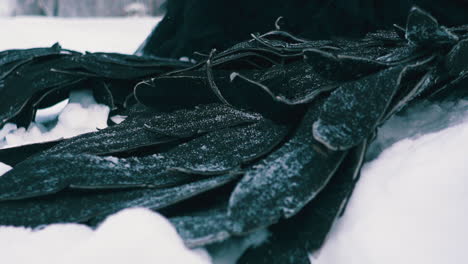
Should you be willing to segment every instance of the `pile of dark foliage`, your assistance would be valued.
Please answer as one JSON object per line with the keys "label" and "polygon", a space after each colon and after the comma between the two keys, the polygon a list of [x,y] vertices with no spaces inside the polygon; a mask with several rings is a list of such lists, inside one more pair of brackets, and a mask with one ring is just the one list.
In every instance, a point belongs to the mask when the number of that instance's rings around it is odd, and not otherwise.
{"label": "pile of dark foliage", "polygon": [[432,14],[442,24],[450,27],[468,23],[468,0],[286,0],[239,0],[231,1],[209,0],[167,0],[167,12],[164,18],[148,38],[140,50],[145,54],[175,58],[190,56],[195,52],[209,53],[210,49],[224,50],[236,44],[249,38],[251,33],[269,31],[273,22],[279,17],[284,18],[279,22],[281,29],[296,36],[310,40],[316,40],[340,38],[362,38],[368,33],[383,29],[391,29],[392,24],[404,25],[408,11],[413,6],[418,6]]}
{"label": "pile of dark foliage", "polygon": [[206,246],[268,227],[272,234],[267,242],[245,253],[238,263],[309,263],[308,254],[321,247],[333,223],[342,213],[358,179],[368,144],[373,140],[377,128],[396,112],[419,100],[449,100],[465,97],[468,86],[468,26],[445,28],[423,10],[412,8],[405,28],[370,33],[358,40],[324,40],[310,41],[281,30],[280,20],[276,30],[263,34],[252,34],[251,39],[221,51],[212,50],[207,54],[197,53],[200,63],[195,64],[149,56],[137,56],[103,53],[81,54],[58,47],[0,52],[0,121],[29,125],[37,108],[49,106],[65,98],[70,90],[80,87],[91,87],[98,101],[109,106],[116,113],[128,116],[122,124],[112,124],[106,129],[68,139],[0,150],[0,160],[15,168],[0,178],[0,224],[35,227],[52,223],[82,223],[95,226],[107,216],[125,208],[144,207],[160,212],[171,220],[189,248]]}

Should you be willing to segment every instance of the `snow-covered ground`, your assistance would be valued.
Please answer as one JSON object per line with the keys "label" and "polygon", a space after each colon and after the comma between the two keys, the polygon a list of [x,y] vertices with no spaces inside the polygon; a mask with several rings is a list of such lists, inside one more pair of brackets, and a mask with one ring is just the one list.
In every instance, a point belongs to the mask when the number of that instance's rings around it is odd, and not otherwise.
{"label": "snow-covered ground", "polygon": [[383,146],[387,148],[374,160],[365,164],[358,184],[344,216],[336,225],[324,248],[318,254],[318,260],[313,264],[396,264],[427,264],[450,263],[468,263],[468,253],[466,249],[468,242],[468,168],[468,99],[456,102],[433,105],[421,104],[412,108],[410,112],[402,116],[395,116],[380,130],[380,134],[374,145],[373,152]]}
{"label": "snow-covered ground", "polygon": [[[419,104],[406,113],[393,118],[380,130],[378,139],[371,148],[373,159],[364,166],[361,180],[358,184],[345,215],[336,225],[324,248],[312,256],[313,263],[324,264],[358,263],[363,264],[415,264],[468,263],[468,253],[465,249],[468,244],[468,188],[468,165],[466,151],[468,147],[468,101],[462,100],[456,102],[433,105]],[[143,209],[131,209],[110,217],[96,231],[80,225],[52,225],[39,230],[5,227],[0,227],[0,263],[36,263],[40,264],[81,263],[213,263],[205,250],[187,250],[167,220],[158,215]],[[66,48],[80,50],[133,53],[159,19],[152,18],[136,19],[57,19],[30,17],[14,18],[0,18],[0,49],[48,46],[58,41]],[[103,127],[108,113],[107,107],[96,104],[89,92],[83,91],[73,94],[68,105],[62,104],[52,111],[60,115],[58,125],[49,132],[41,125],[52,113],[42,112],[36,123],[26,131],[9,124],[0,130],[0,143],[4,147],[27,142],[70,136]],[[215,263],[232,263],[240,249],[245,248],[245,241],[238,241],[218,252],[213,258]],[[256,238],[266,235],[261,232]]]}
{"label": "snow-covered ground", "polygon": [[83,52],[88,51],[96,52],[100,51],[126,53],[134,53],[139,46],[150,33],[152,29],[161,19],[153,17],[137,18],[133,17],[123,18],[75,18],[71,19],[47,17],[23,17],[0,17],[0,50],[11,49],[20,49],[51,46],[58,41],[65,48]]}

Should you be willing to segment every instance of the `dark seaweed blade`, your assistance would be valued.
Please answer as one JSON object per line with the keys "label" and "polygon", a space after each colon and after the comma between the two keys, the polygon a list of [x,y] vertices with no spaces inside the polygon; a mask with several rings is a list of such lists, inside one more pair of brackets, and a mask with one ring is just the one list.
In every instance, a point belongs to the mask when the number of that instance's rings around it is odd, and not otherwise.
{"label": "dark seaweed blade", "polygon": [[297,112],[301,109],[293,105],[284,103],[282,99],[275,96],[269,88],[261,83],[253,80],[236,72],[230,75],[232,84],[222,89],[222,95],[232,106],[260,113],[268,118],[276,120],[291,121],[291,117],[298,116]]}
{"label": "dark seaweed blade", "polygon": [[363,40],[364,43],[377,43],[382,45],[380,46],[388,47],[397,46],[401,44],[402,44],[405,39],[404,32],[405,34],[405,29],[395,24],[393,24],[393,30],[380,30],[373,32],[371,32],[367,33]]}
{"label": "dark seaweed blade", "polygon": [[463,73],[468,72],[468,39],[466,39],[461,41],[452,48],[452,49],[447,55],[445,59],[445,66],[450,74],[456,77]]}
{"label": "dark seaweed blade", "polygon": [[0,200],[15,200],[46,195],[57,192],[69,187],[73,188],[96,189],[135,188],[158,187],[177,184],[187,180],[190,174],[201,174],[208,175],[228,173],[237,169],[244,163],[257,158],[267,153],[274,147],[286,136],[287,128],[275,125],[269,121],[264,121],[255,124],[216,131],[205,135],[180,145],[165,153],[139,158],[120,159],[113,157],[100,157],[89,155],[64,154],[58,155],[52,155],[54,149],[17,165],[14,169],[0,178],[0,185],[3,189],[0,193]]}
{"label": "dark seaweed blade", "polygon": [[346,152],[337,152],[329,150],[313,139],[311,125],[318,116],[320,103],[310,108],[297,132],[287,143],[267,157],[247,173],[237,186],[231,196],[229,205],[230,229],[235,234],[242,234],[275,223],[281,219],[291,217],[301,210],[306,204],[318,194],[327,183],[345,156]]}
{"label": "dark seaweed blade", "polygon": [[319,95],[334,89],[342,82],[325,78],[311,67],[303,60],[299,60],[285,65],[278,65],[274,66],[269,69],[256,74],[252,78],[263,85],[274,95],[274,99],[289,105],[296,105],[309,103],[319,96]]}
{"label": "dark seaweed blade", "polygon": [[18,200],[47,195],[58,192],[66,188],[83,189],[112,189],[135,188],[158,188],[180,184],[194,178],[187,174],[167,172],[165,168],[165,160],[157,156],[152,156],[141,158],[135,158],[121,159],[113,157],[101,157],[89,155],[64,154],[60,155],[38,156],[17,165],[14,169],[7,173],[0,179],[2,190],[0,196],[0,200]]}
{"label": "dark seaweed blade", "polygon": [[112,63],[129,67],[142,68],[164,67],[185,68],[193,65],[192,63],[179,60],[175,59],[165,58],[150,56],[141,56],[124,54],[116,53],[109,53],[98,52],[94,53],[87,53],[86,56],[93,57],[97,60],[104,63]]}
{"label": "dark seaweed blade", "polygon": [[241,165],[261,157],[269,152],[281,142],[287,134],[289,130],[287,126],[277,125],[267,119],[257,123],[224,129],[212,132],[188,142],[180,145],[163,155],[170,159],[167,164],[169,168],[179,171],[200,174],[220,174],[240,168]]}
{"label": "dark seaweed blade", "polygon": [[234,70],[255,68],[259,68],[259,69],[271,67],[273,65],[280,64],[281,60],[286,57],[280,54],[269,54],[269,50],[263,49],[258,49],[254,50],[249,50],[242,52],[235,53],[230,55],[219,57],[221,56],[214,56],[212,65],[216,67],[216,69],[229,70]]}
{"label": "dark seaweed blade", "polygon": [[61,88],[65,88],[79,82],[80,78],[73,76],[51,72],[50,68],[58,64],[64,64],[73,63],[70,59],[71,55],[57,54],[36,58],[16,69],[14,74],[10,74],[3,79],[0,83],[0,92],[2,95],[0,102],[0,124],[5,123],[21,112],[30,98],[40,98],[42,94],[52,89]]}
{"label": "dark seaweed blade", "polygon": [[272,87],[273,91],[282,102],[289,104],[303,104],[311,102],[323,93],[328,92],[338,87],[341,82],[336,80],[329,80],[324,78],[311,67],[307,65],[305,61],[301,60],[285,66],[285,81],[282,85],[278,87],[279,89]]}
{"label": "dark seaweed blade", "polygon": [[116,105],[121,106],[127,107],[126,102],[129,96],[133,96],[133,92],[135,87],[139,82],[138,80],[106,80],[105,82],[106,86],[109,90],[111,92],[113,101]]}
{"label": "dark seaweed blade", "polygon": [[304,54],[306,62],[313,67],[316,72],[331,80],[346,81],[354,80],[384,69],[388,67],[385,63],[361,57],[357,57],[346,55],[337,55],[319,50],[320,49],[309,49],[304,51]]}
{"label": "dark seaweed blade", "polygon": [[111,91],[109,85],[105,82],[96,80],[89,82],[89,86],[82,86],[85,87],[89,87],[89,89],[92,89],[93,93],[93,97],[94,97],[97,103],[102,104],[109,106],[111,112],[112,111],[118,108],[117,107],[114,100],[114,97]]}
{"label": "dark seaweed blade", "polygon": [[220,91],[229,103],[237,107],[243,108],[262,113],[267,116],[274,119],[281,119],[289,121],[303,111],[304,105],[312,101],[321,94],[334,89],[341,83],[324,78],[318,74],[309,66],[304,61],[300,60],[284,65],[278,65],[274,66],[269,69],[255,72],[244,75],[237,73],[231,75],[233,85]]}
{"label": "dark seaweed blade", "polygon": [[284,54],[289,57],[301,56],[303,51],[307,49],[322,48],[331,48],[331,46],[327,46],[332,42],[327,40],[321,41],[308,41],[292,42],[277,38],[275,39],[270,38],[266,38],[257,34],[251,34],[254,40],[258,42],[274,52],[280,53]]}
{"label": "dark seaweed blade", "polygon": [[226,211],[226,206],[225,203],[222,207],[206,210],[204,212],[190,215],[172,218],[170,220],[177,230],[177,231],[184,241],[185,245],[190,248],[196,248],[223,241],[229,238],[231,234],[227,231],[226,224],[228,219]]}
{"label": "dark seaweed blade", "polygon": [[328,184],[318,196],[313,200],[296,216],[279,224],[271,229],[273,233],[279,233],[283,236],[289,237],[293,236],[296,240],[301,241],[302,244],[309,253],[319,250],[323,245],[331,229],[339,217],[341,217],[345,210],[349,199],[359,178],[360,171],[363,164],[365,153],[367,149],[367,142],[365,142],[351,150],[344,160],[342,164]]}
{"label": "dark seaweed blade", "polygon": [[[191,72],[170,76],[163,76],[147,81],[139,83],[135,88],[135,96],[138,101],[144,105],[160,111],[167,112],[185,108],[192,108],[198,105],[218,102],[217,98],[208,87],[208,81],[205,72]],[[222,80],[217,80],[218,84]]]}
{"label": "dark seaweed blade", "polygon": [[[315,48],[326,45],[330,43],[330,41],[322,41],[294,43],[290,43],[282,40],[265,38],[269,33],[262,36],[255,36],[255,38],[251,40],[239,43],[235,45],[228,49],[221,52],[215,57],[214,61],[214,65],[218,65],[220,61],[226,62],[226,58],[236,58],[238,55],[248,53],[256,54],[263,57],[268,58],[273,61],[280,58],[289,58],[301,56],[301,52],[304,47]],[[289,48],[287,47],[294,48],[292,52],[283,52],[282,48]]]}
{"label": "dark seaweed blade", "polygon": [[[3,122],[0,119],[0,126],[2,126],[7,122],[13,123],[17,125],[19,127],[28,127],[30,123],[34,120],[34,118],[36,111],[33,106],[35,101],[36,96],[34,96],[26,101],[23,105],[19,105],[13,106],[10,113],[8,113],[8,118],[5,114]],[[1,86],[1,81],[0,83],[0,88]],[[2,117],[1,113],[0,117]]]}
{"label": "dark seaweed blade", "polygon": [[429,99],[433,100],[452,99],[457,98],[457,100],[460,98],[468,98],[468,72],[463,74],[457,78],[451,81],[434,91],[433,91],[428,95]]}
{"label": "dark seaweed blade", "polygon": [[[117,125],[95,132],[85,134],[61,141],[49,148],[49,143],[34,145],[27,145],[9,150],[5,150],[0,150],[0,161],[3,160],[13,162],[12,165],[24,161],[27,157],[38,153],[44,150],[44,155],[71,153],[81,154],[82,153],[100,155],[126,154],[134,152],[143,151],[148,148],[173,142],[178,140],[178,138],[170,137],[154,133],[144,128],[144,124],[152,117],[158,114],[152,111],[142,109],[135,111],[131,110],[127,111],[128,117],[125,121]],[[13,157],[6,157],[11,153]],[[27,152],[22,152],[27,148]],[[5,156],[1,153],[5,151]]]}
{"label": "dark seaweed blade", "polygon": [[246,76],[253,75],[259,75],[259,73],[250,71],[237,73],[232,73],[222,70],[217,70],[211,75],[209,69],[207,74],[201,71],[183,72],[175,75],[163,76],[139,84],[135,90],[136,97],[142,104],[163,111],[172,111],[182,108],[191,108],[197,105],[223,101],[237,108],[261,113],[270,118],[275,119],[281,118],[288,119],[296,112],[301,111],[300,107],[294,107],[294,105],[304,104],[312,100],[322,92],[331,90],[337,86],[335,82],[321,78],[309,70],[302,61],[282,66],[275,66],[270,69],[260,72],[262,83]]}
{"label": "dark seaweed blade", "polygon": [[[288,129],[264,120],[259,124],[217,131],[176,147],[166,154],[171,161],[168,165],[175,168],[194,169],[198,166],[202,166],[203,162],[211,162],[211,168],[216,163],[225,170],[231,167],[237,167],[241,163],[257,156],[253,152],[262,153],[272,147],[286,135]],[[145,111],[130,116],[122,123],[96,132],[82,135],[68,140],[43,153],[47,155],[65,153],[83,153],[101,155],[109,155],[124,152],[133,152],[140,149],[176,141],[178,138],[167,136],[163,134],[157,134],[146,129],[144,124],[161,114],[150,111]],[[180,117],[178,113],[162,114],[161,115],[173,120]],[[205,132],[193,129],[192,133],[183,136],[193,137]],[[179,120],[184,123],[189,122],[192,115],[188,115],[185,120]],[[240,144],[234,140],[245,143]],[[194,155],[189,158],[189,154]]]}
{"label": "dark seaweed blade", "polygon": [[398,88],[399,77],[403,67],[393,67],[357,81],[344,84],[333,92],[327,99],[322,108],[322,112],[319,119],[313,124],[313,134],[314,138],[325,145],[332,150],[346,150],[359,144],[372,133],[380,120],[383,116]]}
{"label": "dark seaweed blade", "polygon": [[423,92],[426,91],[435,85],[437,79],[434,68],[430,68],[434,57],[428,59],[411,65],[406,66],[402,71],[399,79],[398,89],[397,93],[392,100],[390,104],[384,117],[380,121],[380,123],[383,123],[393,115],[402,109],[406,106]]}
{"label": "dark seaweed blade", "polygon": [[186,201],[182,202],[159,211],[162,214],[167,217],[174,225],[188,247],[193,248],[204,246],[223,241],[231,236],[226,229],[227,217],[227,206],[229,197],[232,191],[235,186],[235,182],[231,182],[230,184],[217,188]]}
{"label": "dark seaweed blade", "polygon": [[19,49],[21,50],[8,50],[0,52],[0,69],[1,69],[0,73],[5,72],[9,70],[8,64],[13,65],[10,63],[20,62],[26,60],[28,60],[33,57],[47,56],[48,55],[58,54],[62,51],[61,47],[57,42],[53,46],[45,48]]}
{"label": "dark seaweed blade", "polygon": [[281,222],[271,227],[270,230],[272,234],[266,242],[258,247],[248,249],[237,263],[276,263],[280,264],[287,263],[309,263],[309,254],[321,248],[327,237],[333,225],[342,212],[358,178],[361,166],[362,166],[367,143],[363,144],[350,151],[344,160],[342,164],[328,184],[315,199],[310,202],[299,214],[290,219]]}
{"label": "dark seaweed blade", "polygon": [[183,185],[165,189],[118,190],[98,192],[84,192],[80,191],[68,192],[63,192],[48,196],[38,198],[16,201],[8,201],[0,202],[0,225],[6,225],[36,227],[42,225],[54,223],[82,223],[87,221],[92,218],[106,216],[126,208],[137,207],[141,207],[158,210],[182,201],[226,184],[238,178],[236,175],[225,175],[205,179],[195,182]]}
{"label": "dark seaweed blade", "polygon": [[56,140],[52,141],[45,142],[32,144],[16,147],[0,149],[0,162],[13,166],[21,162],[39,152],[43,151],[52,147],[60,143],[63,140]]}
{"label": "dark seaweed blade", "polygon": [[277,236],[274,234],[269,237],[267,241],[256,247],[249,248],[236,263],[239,264],[311,264],[309,257],[310,252],[307,251],[298,241],[289,239],[289,240]]}
{"label": "dark seaweed blade", "polygon": [[81,56],[75,56],[73,59],[78,66],[74,65],[58,65],[54,68],[60,71],[67,71],[72,73],[78,69],[82,69],[82,72],[91,74],[91,76],[95,76],[117,80],[142,80],[146,78],[164,73],[173,70],[184,68],[192,65],[184,62],[174,63],[174,60],[167,60],[161,59],[157,60],[151,59],[147,61],[146,65],[141,62],[137,65],[128,62],[128,61],[116,58],[111,55],[103,53],[97,54],[89,53]]}
{"label": "dark seaweed blade", "polygon": [[389,52],[378,58],[375,60],[388,64],[393,65],[402,64],[410,62],[426,57],[431,56],[432,51],[429,49],[421,49],[421,48],[409,45],[404,46],[393,49]]}
{"label": "dark seaweed blade", "polygon": [[33,104],[32,106],[34,110],[50,107],[64,100],[68,99],[70,92],[74,90],[81,90],[84,88],[91,90],[95,99],[97,103],[107,105],[112,110],[116,108],[114,103],[113,96],[111,92],[103,81],[95,79],[81,79],[76,82],[70,85],[63,87],[61,86],[49,89],[35,98],[32,98]]}
{"label": "dark seaweed blade", "polygon": [[233,126],[260,121],[262,118],[259,114],[240,111],[226,105],[218,104],[210,104],[206,105],[201,105],[193,109],[183,109],[167,114],[156,115],[148,121],[145,125],[150,130],[164,135],[176,137],[189,137],[193,135],[209,132],[220,129]]}
{"label": "dark seaweed blade", "polygon": [[399,38],[392,32],[384,31],[367,34],[365,38],[361,40],[340,39],[334,40],[334,44],[341,49],[333,51],[335,50],[329,51],[345,56],[364,58],[368,60],[376,60],[381,57],[389,53],[398,48],[406,45],[406,43],[396,38]]}
{"label": "dark seaweed blade", "polygon": [[406,39],[411,43],[418,46],[435,46],[443,44],[452,44],[457,41],[458,41],[458,37],[454,34],[450,32],[447,28],[439,26],[439,24],[436,19],[426,12],[417,7],[413,7],[410,11],[407,22],[406,33]]}
{"label": "dark seaweed blade", "polygon": [[45,155],[59,154],[64,153],[74,153],[78,154],[82,153],[100,155],[108,155],[125,152],[127,153],[137,151],[143,148],[154,146],[171,142],[178,140],[177,138],[160,135],[145,129],[144,124],[157,113],[146,109],[145,111],[133,113],[123,122],[119,124],[96,132],[85,134],[66,140],[62,143],[44,152]]}

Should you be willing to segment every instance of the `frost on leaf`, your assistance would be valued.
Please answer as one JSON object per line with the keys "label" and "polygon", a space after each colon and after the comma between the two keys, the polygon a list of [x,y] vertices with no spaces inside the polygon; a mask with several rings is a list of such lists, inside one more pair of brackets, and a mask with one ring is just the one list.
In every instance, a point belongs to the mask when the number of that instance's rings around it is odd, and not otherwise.
{"label": "frost on leaf", "polygon": [[359,144],[371,134],[384,114],[398,87],[398,78],[402,69],[399,67],[395,67],[380,72],[360,80],[344,84],[331,94],[324,104],[319,119],[313,124],[313,132],[315,139],[324,144],[329,148],[333,150],[346,150]]}
{"label": "frost on leaf", "polygon": [[202,193],[229,183],[238,177],[234,175],[225,175],[204,179],[196,182],[180,185],[175,187],[159,189],[137,189],[106,191],[84,191],[80,190],[60,192],[56,194],[33,199],[27,199],[15,201],[4,201],[0,203],[0,225],[8,225],[35,227],[46,224],[55,223],[84,223],[91,221],[95,218],[101,219],[106,216],[126,208],[141,207],[156,210],[164,208]]}
{"label": "frost on leaf", "polygon": [[244,177],[239,183],[232,194],[229,205],[230,228],[233,233],[240,234],[273,224],[283,217],[288,218],[293,216],[321,191],[340,164],[346,152],[328,150],[319,143],[313,139],[311,127],[312,122],[317,118],[318,111],[317,107],[311,107],[295,135],[283,146],[268,156],[252,169],[248,171]]}
{"label": "frost on leaf", "polygon": [[198,134],[209,132],[220,129],[247,123],[252,123],[261,120],[262,118],[259,114],[246,112],[235,109],[226,105],[217,104],[199,105],[193,109],[183,109],[167,114],[154,115],[146,124],[147,128],[157,133],[169,136],[178,137],[189,137]]}
{"label": "frost on leaf", "polygon": [[440,26],[436,19],[426,12],[422,10],[417,7],[413,7],[410,12],[407,22],[406,35],[407,40],[416,45],[421,46],[434,46],[442,44],[453,43],[458,41],[458,36],[450,32],[447,28]]}
{"label": "frost on leaf", "polygon": [[169,160],[168,166],[176,170],[199,174],[221,174],[235,169],[248,162],[261,157],[273,149],[286,135],[288,131],[287,127],[275,124],[267,120],[263,120],[257,123],[229,128],[215,131],[180,145],[166,154]]}

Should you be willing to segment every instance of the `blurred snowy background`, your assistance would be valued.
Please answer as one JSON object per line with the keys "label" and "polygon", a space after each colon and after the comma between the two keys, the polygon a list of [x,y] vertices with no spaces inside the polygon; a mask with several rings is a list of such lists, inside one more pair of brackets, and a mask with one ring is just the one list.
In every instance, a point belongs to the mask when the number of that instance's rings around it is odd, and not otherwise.
{"label": "blurred snowy background", "polygon": [[130,54],[134,53],[151,31],[161,19],[164,11],[164,0],[30,0],[0,0],[0,50],[13,49],[20,49],[50,46],[59,41],[63,47],[81,52],[88,51],[99,51],[116,52]]}
{"label": "blurred snowy background", "polygon": [[141,16],[155,16],[162,15],[164,11],[164,4],[166,0],[0,0],[0,16],[38,15],[44,16],[67,17],[87,17],[130,16],[134,15]]}

